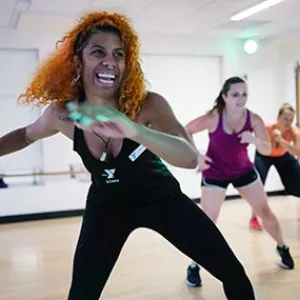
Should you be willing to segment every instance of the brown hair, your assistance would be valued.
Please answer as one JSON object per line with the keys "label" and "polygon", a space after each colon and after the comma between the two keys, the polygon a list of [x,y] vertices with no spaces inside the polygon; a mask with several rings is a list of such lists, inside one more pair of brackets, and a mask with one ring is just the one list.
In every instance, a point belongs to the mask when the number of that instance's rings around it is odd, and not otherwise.
{"label": "brown hair", "polygon": [[230,77],[225,81],[221,90],[218,96],[215,101],[213,108],[208,112],[211,113],[216,110],[220,113],[224,110],[225,106],[225,102],[223,98],[223,95],[227,95],[227,94],[230,89],[231,85],[239,83],[245,83],[245,82],[242,78],[238,77]]}
{"label": "brown hair", "polygon": [[278,117],[282,115],[283,114],[285,110],[289,110],[293,113],[295,113],[295,108],[294,110],[293,106],[288,103],[284,103],[279,109],[278,113]]}

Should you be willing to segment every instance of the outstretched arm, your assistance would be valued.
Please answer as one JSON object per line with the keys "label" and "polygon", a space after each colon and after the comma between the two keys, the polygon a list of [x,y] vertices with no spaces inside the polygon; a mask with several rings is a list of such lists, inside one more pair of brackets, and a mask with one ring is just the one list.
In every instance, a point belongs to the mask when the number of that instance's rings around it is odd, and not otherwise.
{"label": "outstretched arm", "polygon": [[37,140],[56,134],[59,130],[55,129],[55,124],[53,116],[53,109],[50,105],[45,111],[42,116],[33,123],[25,127],[17,129],[8,133],[0,138],[0,157],[20,150],[26,147]]}
{"label": "outstretched arm", "polygon": [[195,168],[197,165],[197,150],[192,144],[189,136],[184,127],[180,124],[166,100],[157,94],[150,92],[140,112],[138,119],[134,122],[128,118],[122,113],[107,105],[99,105],[81,104],[77,106],[71,102],[66,105],[69,110],[71,118],[75,120],[77,126],[85,130],[109,137],[116,138],[128,138],[146,147],[152,152],[174,166],[185,168]]}

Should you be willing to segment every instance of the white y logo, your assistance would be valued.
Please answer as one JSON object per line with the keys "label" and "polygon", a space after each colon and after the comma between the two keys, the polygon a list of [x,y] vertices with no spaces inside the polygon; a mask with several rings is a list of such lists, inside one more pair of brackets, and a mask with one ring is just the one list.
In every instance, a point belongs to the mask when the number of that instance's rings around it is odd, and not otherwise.
{"label": "white y logo", "polygon": [[114,178],[114,174],[116,170],[117,169],[106,169],[103,171],[105,171],[107,175],[107,179],[111,179]]}

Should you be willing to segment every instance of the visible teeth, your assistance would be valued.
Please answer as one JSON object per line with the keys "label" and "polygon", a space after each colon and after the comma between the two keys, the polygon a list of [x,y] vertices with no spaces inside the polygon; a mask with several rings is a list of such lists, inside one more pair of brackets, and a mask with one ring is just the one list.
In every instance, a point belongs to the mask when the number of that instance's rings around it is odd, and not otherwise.
{"label": "visible teeth", "polygon": [[105,83],[113,83],[113,81],[111,80],[100,79],[100,82]]}
{"label": "visible teeth", "polygon": [[107,78],[114,79],[117,77],[115,75],[106,73],[96,73],[96,76],[99,78]]}

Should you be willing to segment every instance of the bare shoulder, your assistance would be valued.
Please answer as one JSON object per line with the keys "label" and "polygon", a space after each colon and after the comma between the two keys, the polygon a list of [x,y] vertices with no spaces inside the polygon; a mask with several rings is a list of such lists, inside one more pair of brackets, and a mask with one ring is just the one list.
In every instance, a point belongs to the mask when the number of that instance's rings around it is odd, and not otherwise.
{"label": "bare shoulder", "polygon": [[251,111],[249,111],[250,113],[250,118],[251,124],[253,128],[258,128],[256,127],[262,126],[266,127],[266,126],[263,120],[260,115]]}
{"label": "bare shoulder", "polygon": [[138,117],[138,121],[142,123],[147,123],[151,122],[154,118],[159,118],[164,115],[167,117],[170,114],[174,114],[170,105],[164,97],[157,93],[152,92],[148,92],[146,98],[144,99],[144,103]]}
{"label": "bare shoulder", "polygon": [[166,99],[161,95],[157,93],[153,92],[148,92],[146,97],[144,101],[144,106],[143,104],[142,112],[147,112],[161,108],[170,108],[170,106]]}
{"label": "bare shoulder", "polygon": [[52,118],[56,118],[60,115],[68,115],[68,113],[67,109],[63,107],[53,103],[54,104],[49,105],[44,112],[45,117]]}
{"label": "bare shoulder", "polygon": [[202,118],[210,128],[212,126],[217,122],[218,122],[219,118],[219,113],[215,110],[211,111],[213,112],[208,112],[201,116],[199,117]]}
{"label": "bare shoulder", "polygon": [[186,126],[187,129],[190,134],[195,134],[202,131],[207,130],[210,132],[214,132],[217,127],[218,122],[219,118],[219,113],[215,110],[214,110],[210,112],[207,112],[191,120]]}

